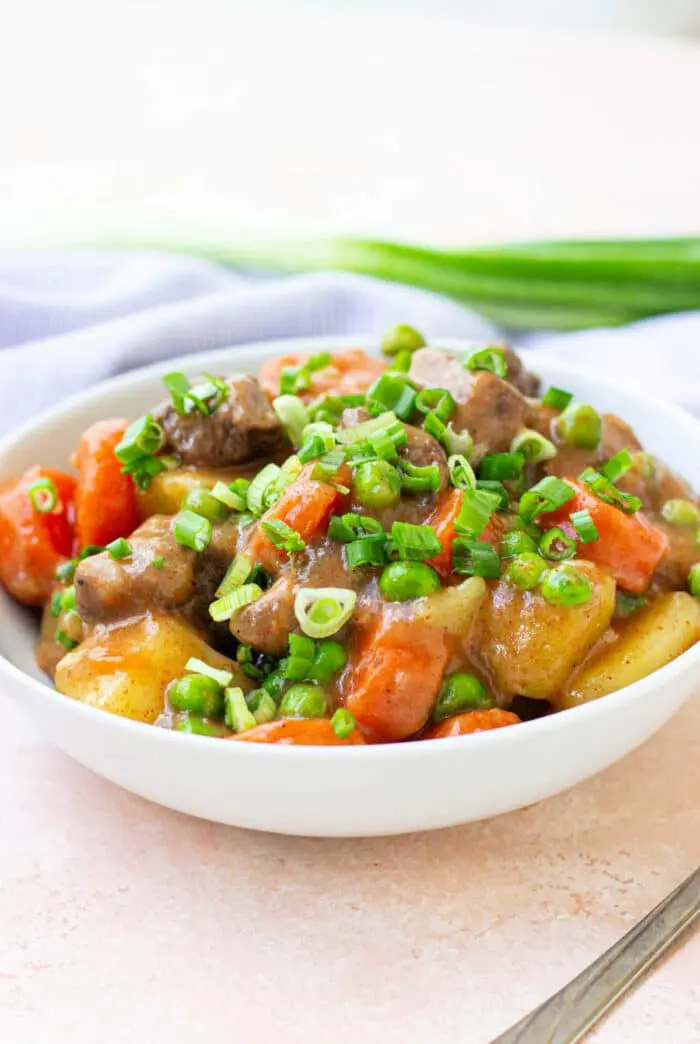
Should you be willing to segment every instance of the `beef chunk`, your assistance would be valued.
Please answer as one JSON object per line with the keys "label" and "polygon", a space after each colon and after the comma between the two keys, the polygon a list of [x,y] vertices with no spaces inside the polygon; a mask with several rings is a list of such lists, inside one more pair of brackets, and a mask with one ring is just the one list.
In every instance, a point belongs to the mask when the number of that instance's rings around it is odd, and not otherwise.
{"label": "beef chunk", "polygon": [[[422,387],[443,387],[448,389],[457,401],[464,401],[469,394],[472,372],[466,369],[457,355],[437,348],[423,348],[414,353],[409,375],[412,380]],[[505,344],[496,346],[503,352],[507,365],[506,381],[518,389],[524,396],[534,397],[538,394],[541,382],[538,376],[524,369],[522,362],[518,355]]]}
{"label": "beef chunk", "polygon": [[230,396],[208,417],[197,411],[184,417],[178,414],[171,402],[163,404],[154,411],[155,418],[164,428],[167,440],[163,451],[177,454],[185,465],[202,467],[223,468],[257,458],[272,456],[289,447],[282,427],[266,396],[255,378],[248,376],[240,376],[229,379]]}
{"label": "beef chunk", "polygon": [[526,397],[534,398],[539,394],[541,383],[539,376],[524,369],[522,361],[514,351],[506,345],[499,345],[505,356],[507,364],[507,371],[506,380],[513,385]]}
{"label": "beef chunk", "polygon": [[680,527],[669,524],[659,517],[652,517],[653,524],[664,532],[669,541],[669,548],[668,552],[655,573],[655,580],[664,587],[676,590],[687,590],[688,576],[691,567],[700,560],[700,549],[696,541],[695,529],[691,527]]}
{"label": "beef chunk", "polygon": [[[133,553],[125,559],[115,560],[106,552],[87,558],[79,564],[75,574],[76,604],[79,613],[84,622],[90,626],[143,612],[157,607],[175,608],[183,605],[192,594],[197,553],[178,544],[174,538],[172,517],[154,516],[140,526],[128,540]],[[163,567],[154,566],[154,560],[164,559]]]}

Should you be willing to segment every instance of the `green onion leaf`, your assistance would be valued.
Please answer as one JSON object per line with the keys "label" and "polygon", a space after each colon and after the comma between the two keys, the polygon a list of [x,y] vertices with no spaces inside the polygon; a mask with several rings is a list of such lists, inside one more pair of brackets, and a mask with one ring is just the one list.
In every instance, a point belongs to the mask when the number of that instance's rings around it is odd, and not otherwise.
{"label": "green onion leaf", "polygon": [[383,535],[373,537],[366,537],[345,544],[345,555],[347,566],[352,570],[363,567],[383,566],[387,561],[385,550],[385,539]]}
{"label": "green onion leaf", "polygon": [[514,558],[524,553],[536,553],[538,545],[533,538],[523,531],[512,531],[507,533],[501,538],[500,547],[502,556],[507,559]]}
{"label": "green onion leaf", "polygon": [[481,576],[487,578],[498,578],[500,574],[500,560],[496,551],[487,543],[458,537],[453,541],[452,550],[452,560],[453,570],[460,575],[473,576]]}
{"label": "green onion leaf", "polygon": [[215,668],[211,666],[204,661],[195,657],[191,657],[187,662],[185,666],[185,670],[210,678],[223,688],[229,686],[233,678],[233,673],[229,671]]}
{"label": "green onion leaf", "polygon": [[574,398],[573,394],[557,387],[551,386],[546,392],[542,399],[542,404],[560,411],[564,410]]}
{"label": "green onion leaf", "polygon": [[244,584],[248,578],[253,567],[253,563],[250,557],[244,553],[239,553],[230,564],[226,573],[215,593],[218,598],[222,598]]}
{"label": "green onion leaf", "polygon": [[449,455],[463,455],[467,457],[470,455],[473,448],[473,440],[471,435],[467,429],[463,429],[459,431],[455,431],[453,427],[453,421],[448,421],[442,441],[442,444]]}
{"label": "green onion leaf", "polygon": [[512,439],[509,452],[521,454],[526,463],[538,463],[555,458],[557,451],[555,445],[535,430],[524,428]]}
{"label": "green onion leaf", "polygon": [[616,482],[633,467],[634,461],[631,453],[624,448],[607,461],[607,462],[601,469],[601,474],[612,483]]}
{"label": "green onion leaf", "polygon": [[583,509],[570,514],[569,519],[574,528],[581,543],[586,544],[599,540],[599,534],[588,509]]}
{"label": "green onion leaf", "polygon": [[381,349],[384,355],[395,355],[401,352],[413,352],[426,345],[423,335],[408,324],[398,324],[390,329],[384,334],[381,344]]}
{"label": "green onion leaf", "polygon": [[514,452],[512,453],[500,453],[488,455],[483,457],[479,466],[479,477],[486,480],[506,481],[511,480],[518,480],[523,474],[524,458],[522,454]]}
{"label": "green onion leaf", "polygon": [[147,414],[133,422],[127,429],[122,439],[115,449],[115,456],[125,465],[133,464],[142,458],[151,456],[161,449],[165,441],[165,433],[162,427],[156,422],[151,413]]}
{"label": "green onion leaf", "polygon": [[366,394],[366,409],[374,416],[378,416],[387,411],[392,411],[399,419],[408,421],[412,415],[416,401],[416,391],[407,380],[396,375],[382,374],[370,387]]}
{"label": "green onion leaf", "polygon": [[463,490],[467,490],[476,488],[476,477],[474,472],[466,457],[461,454],[454,454],[448,457],[448,470],[451,484],[456,488]]}
{"label": "green onion leaf", "polygon": [[306,544],[302,537],[291,527],[283,521],[278,519],[272,520],[264,520],[260,523],[262,528],[276,548],[285,551],[290,556],[294,553],[302,551],[306,548]]}
{"label": "green onion leaf", "polygon": [[401,479],[402,491],[412,494],[433,493],[439,491],[441,480],[440,469],[437,464],[430,464],[422,466],[415,465],[406,460],[400,460],[397,466]]}
{"label": "green onion leaf", "polygon": [[464,362],[465,367],[473,371],[484,370],[492,373],[501,378],[505,378],[507,374],[507,362],[503,350],[496,347],[490,347],[476,351],[469,355]]}
{"label": "green onion leaf", "polygon": [[247,492],[247,507],[254,515],[259,516],[271,505],[267,503],[268,495],[274,482],[278,479],[281,470],[275,463],[269,463],[258,472],[251,482]]}
{"label": "green onion leaf", "polygon": [[173,372],[163,376],[163,383],[171,396],[174,408],[178,414],[184,415],[185,411],[185,406],[184,399],[190,389],[190,382],[184,373],[178,372]]}
{"label": "green onion leaf", "polygon": [[56,579],[63,582],[72,580],[78,563],[78,559],[72,559],[58,565],[55,574]]}
{"label": "green onion leaf", "polygon": [[332,484],[337,473],[345,461],[346,453],[343,449],[337,448],[325,453],[317,462],[314,466],[311,472],[311,478],[316,481]]}
{"label": "green onion leaf", "polygon": [[479,537],[486,527],[492,516],[498,509],[500,501],[499,497],[488,491],[476,489],[469,489],[464,492],[464,497],[460,511],[454,522],[455,531],[472,539]]}
{"label": "green onion leaf", "polygon": [[395,521],[392,525],[389,543],[387,547],[388,555],[392,560],[397,559],[412,561],[423,561],[431,558],[440,553],[442,546],[432,526],[428,525],[417,525],[405,522]]}
{"label": "green onion leaf", "polygon": [[202,552],[209,546],[212,536],[212,525],[210,521],[192,511],[186,510],[179,513],[175,518],[173,531],[177,543],[198,552]]}
{"label": "green onion leaf", "polygon": [[275,398],[272,403],[273,408],[278,418],[285,429],[291,443],[295,446],[301,445],[302,439],[302,434],[309,422],[308,412],[302,400],[295,395],[286,394]]}
{"label": "green onion leaf", "polygon": [[60,614],[62,610],[62,601],[64,593],[62,590],[58,590],[53,593],[51,598],[49,611],[51,617],[57,618]]}
{"label": "green onion leaf", "polygon": [[221,481],[217,481],[210,494],[231,510],[240,512],[245,510],[247,505],[245,496],[237,492],[229,485]]}
{"label": "green onion leaf", "polygon": [[342,516],[332,516],[329,524],[328,537],[343,543],[349,543],[357,539],[380,536],[384,540],[386,535],[382,526],[377,520],[369,516],[363,516],[352,513],[347,513]]}
{"label": "green onion leaf", "polygon": [[264,592],[258,584],[245,584],[228,593],[210,604],[209,613],[214,622],[222,622],[231,618],[235,612],[259,599]]}
{"label": "green onion leaf", "polygon": [[120,560],[131,556],[132,552],[131,546],[126,539],[120,537],[107,544],[105,549],[113,560]]}
{"label": "green onion leaf", "polygon": [[416,408],[422,413],[426,415],[432,412],[436,415],[438,419],[445,423],[450,420],[456,411],[457,404],[449,391],[443,388],[428,388],[421,391],[418,395],[415,402]]}
{"label": "green onion leaf", "polygon": [[69,652],[73,650],[79,643],[68,635],[62,630],[58,629],[55,634],[56,640]]}
{"label": "green onion leaf", "polygon": [[225,689],[225,724],[236,733],[240,733],[255,727],[258,723],[256,719],[247,706],[243,690],[237,686]]}
{"label": "green onion leaf", "polygon": [[480,479],[477,480],[476,486],[478,490],[482,490],[497,496],[499,501],[497,511],[508,510],[510,504],[510,496],[504,485],[500,481]]}
{"label": "green onion leaf", "polygon": [[579,476],[579,480],[585,483],[599,499],[611,505],[618,507],[626,514],[633,514],[640,510],[643,504],[639,497],[624,493],[616,488],[607,478],[592,468],[587,468]]}
{"label": "green onion leaf", "polygon": [[519,516],[525,522],[532,522],[539,515],[557,510],[574,497],[576,492],[567,483],[555,476],[547,476],[522,495],[519,502]]}

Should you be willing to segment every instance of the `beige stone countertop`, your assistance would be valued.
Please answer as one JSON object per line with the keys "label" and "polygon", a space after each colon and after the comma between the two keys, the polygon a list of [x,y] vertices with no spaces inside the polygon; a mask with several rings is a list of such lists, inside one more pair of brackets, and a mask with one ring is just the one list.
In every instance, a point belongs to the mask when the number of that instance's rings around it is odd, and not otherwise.
{"label": "beige stone countertop", "polygon": [[[0,789],[0,1040],[9,1044],[190,1044],[194,1042],[268,1044],[484,1044],[598,957],[700,862],[700,762],[697,757],[700,697],[695,697],[662,731],[626,760],[566,794],[499,819],[438,832],[383,839],[349,840],[300,839],[253,833],[199,821],[149,804],[103,781],[42,742],[14,702],[0,695]],[[598,1044],[696,1044],[700,1039],[700,935],[695,934],[610,1015],[591,1039]]]}

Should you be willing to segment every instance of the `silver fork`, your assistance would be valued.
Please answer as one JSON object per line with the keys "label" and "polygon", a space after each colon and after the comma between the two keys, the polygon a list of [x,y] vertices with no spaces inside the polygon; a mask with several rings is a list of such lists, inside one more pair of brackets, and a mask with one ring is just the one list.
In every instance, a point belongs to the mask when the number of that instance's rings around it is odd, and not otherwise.
{"label": "silver fork", "polygon": [[668,948],[682,933],[691,927],[700,914],[700,867],[604,954],[567,985],[493,1041],[492,1044],[576,1044],[601,1017]]}

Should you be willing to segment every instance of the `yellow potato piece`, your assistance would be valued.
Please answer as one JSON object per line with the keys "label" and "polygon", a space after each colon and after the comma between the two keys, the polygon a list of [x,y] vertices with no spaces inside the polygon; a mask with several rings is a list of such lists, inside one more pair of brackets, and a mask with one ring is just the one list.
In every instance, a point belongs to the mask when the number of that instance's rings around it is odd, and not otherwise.
{"label": "yellow potato piece", "polygon": [[235,684],[249,690],[250,684],[237,665],[211,648],[186,622],[174,615],[162,614],[149,614],[143,617],[99,629],[59,662],[56,672],[56,685],[59,691],[75,699],[118,715],[151,724],[164,710],[166,688],[170,681],[182,674],[189,657],[197,657],[215,668],[233,671]]}
{"label": "yellow potato piece", "polygon": [[480,577],[471,577],[459,584],[418,600],[412,604],[412,615],[423,620],[428,624],[441,629],[447,634],[460,638],[468,637],[487,589],[484,579]]}
{"label": "yellow potato piece", "polygon": [[550,700],[561,693],[571,674],[609,627],[615,603],[615,584],[612,578],[592,563],[574,560],[574,565],[594,582],[593,594],[587,603],[576,606],[557,606],[549,604],[537,590],[523,592],[503,579],[493,586],[484,602],[478,651],[497,688],[506,696],[524,695],[533,698]]}
{"label": "yellow potato piece", "polygon": [[211,489],[218,481],[231,482],[237,477],[245,477],[249,478],[259,470],[259,465],[220,470],[210,469],[183,469],[163,472],[155,476],[146,490],[137,490],[138,505],[141,518],[145,519],[155,515],[172,515],[178,512],[186,495],[194,489]]}
{"label": "yellow potato piece", "polygon": [[562,708],[574,706],[609,694],[645,677],[674,659],[700,639],[700,603],[686,592],[675,592],[663,596],[641,611],[630,620],[620,638],[591,659],[573,680],[569,689],[555,705]]}

